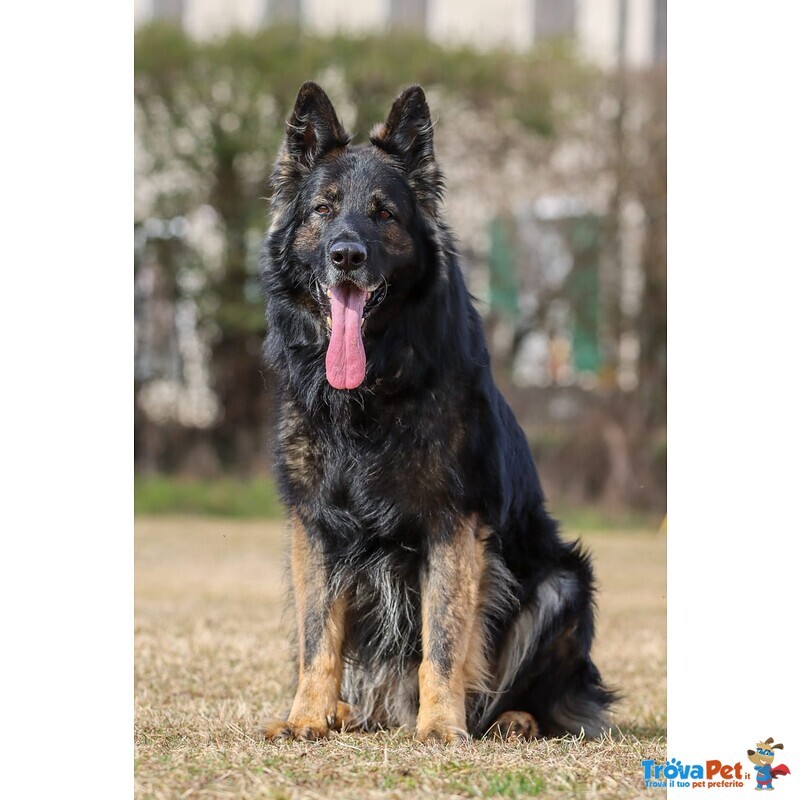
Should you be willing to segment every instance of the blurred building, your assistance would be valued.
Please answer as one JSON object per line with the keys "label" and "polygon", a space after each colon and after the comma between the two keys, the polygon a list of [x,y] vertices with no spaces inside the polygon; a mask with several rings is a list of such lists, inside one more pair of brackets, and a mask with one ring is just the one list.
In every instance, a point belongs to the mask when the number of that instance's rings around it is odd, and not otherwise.
{"label": "blurred building", "polygon": [[395,28],[415,30],[442,44],[470,44],[482,49],[503,46],[526,50],[537,42],[565,38],[573,39],[585,58],[608,68],[618,62],[621,40],[626,62],[633,67],[643,67],[666,62],[666,0],[490,0],[362,0],[358,2],[329,2],[325,0],[192,0],[134,0],[135,20],[138,25],[156,19],[167,19],[181,23],[188,33],[199,38],[210,38],[237,30],[253,30],[272,24],[296,24],[315,33],[330,34],[338,31],[367,33]]}

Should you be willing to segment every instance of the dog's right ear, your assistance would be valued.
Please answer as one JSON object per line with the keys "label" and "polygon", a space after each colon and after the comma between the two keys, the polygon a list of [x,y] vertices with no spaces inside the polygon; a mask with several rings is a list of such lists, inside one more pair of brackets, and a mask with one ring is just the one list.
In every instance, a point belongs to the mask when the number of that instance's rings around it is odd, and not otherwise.
{"label": "dog's right ear", "polygon": [[290,118],[287,122],[285,138],[272,177],[275,188],[278,193],[285,189],[293,189],[298,181],[305,177],[317,161],[326,153],[338,147],[345,147],[351,138],[341,123],[329,98],[319,85],[310,81],[301,86]]}
{"label": "dog's right ear", "polygon": [[320,156],[334,148],[346,146],[351,139],[342,125],[329,98],[319,85],[310,81],[303,84],[298,93],[294,109],[290,119],[287,123],[285,148],[287,156],[310,168]]}

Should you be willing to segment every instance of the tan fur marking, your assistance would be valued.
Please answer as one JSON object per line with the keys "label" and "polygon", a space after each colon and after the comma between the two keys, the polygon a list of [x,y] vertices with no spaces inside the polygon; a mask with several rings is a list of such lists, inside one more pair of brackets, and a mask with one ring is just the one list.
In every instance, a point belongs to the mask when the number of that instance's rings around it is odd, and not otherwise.
{"label": "tan fur marking", "polygon": [[301,669],[298,688],[288,721],[296,729],[310,729],[314,734],[312,738],[325,737],[335,720],[343,666],[341,654],[344,629],[344,618],[345,602],[343,597],[339,597],[333,603],[326,621],[323,635],[313,659]]}
{"label": "tan fur marking", "polygon": [[298,228],[295,238],[295,245],[300,251],[309,253],[314,251],[318,246],[321,234],[321,226],[318,220],[311,218],[310,220]]}
{"label": "tan fur marking", "polygon": [[577,623],[573,622],[570,626],[565,629],[553,642],[550,647],[554,658],[559,661],[566,663],[574,658],[575,642],[577,627]]}
{"label": "tan fur marking", "polygon": [[464,669],[464,682],[466,691],[474,690],[487,691],[489,682],[489,666],[486,655],[485,646],[486,633],[480,608],[486,594],[484,582],[486,562],[485,553],[485,542],[490,532],[484,528],[479,528],[475,548],[476,569],[479,581],[478,606],[472,618],[472,625],[469,634],[467,651]]}
{"label": "tan fur marking", "polygon": [[370,139],[376,139],[382,141],[387,137],[388,131],[387,126],[385,122],[381,122],[374,125],[370,132]]}
{"label": "tan fur marking", "polygon": [[318,471],[317,454],[302,417],[293,404],[287,403],[280,425],[279,436],[283,457],[292,480],[307,488],[315,485],[318,478]]}
{"label": "tan fur marking", "polygon": [[387,252],[391,255],[400,256],[411,256],[413,252],[413,239],[402,225],[391,223],[381,227],[381,236]]}
{"label": "tan fur marking", "polygon": [[[336,597],[326,610],[321,607],[324,596],[324,574],[301,521],[293,518],[291,558],[300,658],[298,686],[293,705],[287,721],[272,721],[264,730],[265,739],[291,738],[304,739],[325,738],[335,724],[343,667],[342,654],[346,604],[344,596]],[[321,635],[311,658],[306,655],[306,625],[309,615],[319,612],[323,618]]]}
{"label": "tan fur marking", "polygon": [[494,722],[487,732],[486,737],[504,739],[530,740],[537,737],[539,732],[538,724],[532,715],[526,712],[518,711],[507,711],[500,715]]}
{"label": "tan fur marking", "polygon": [[479,552],[483,549],[477,538],[477,526],[474,518],[464,519],[449,541],[433,546],[422,584],[422,633],[423,657],[419,672],[420,700],[415,737],[422,741],[437,739],[449,742],[467,739],[466,725],[465,690],[468,657],[475,659],[476,647],[472,640],[479,600],[479,586],[483,559]]}
{"label": "tan fur marking", "polygon": [[339,701],[336,708],[335,719],[332,729],[337,731],[348,732],[357,730],[362,727],[358,718],[358,709],[351,705],[342,701]]}

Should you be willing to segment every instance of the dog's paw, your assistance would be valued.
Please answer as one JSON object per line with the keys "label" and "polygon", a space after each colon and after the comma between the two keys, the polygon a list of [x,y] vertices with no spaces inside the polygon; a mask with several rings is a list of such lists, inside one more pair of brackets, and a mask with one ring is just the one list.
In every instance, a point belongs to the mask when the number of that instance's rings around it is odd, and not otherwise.
{"label": "dog's paw", "polygon": [[499,738],[503,740],[531,740],[537,737],[539,733],[538,725],[532,715],[526,712],[516,711],[507,711],[500,715],[494,722],[485,735],[490,738]]}
{"label": "dog's paw", "polygon": [[337,704],[335,716],[330,729],[339,732],[351,732],[365,730],[366,726],[359,718],[357,708],[340,700]]}
{"label": "dog's paw", "polygon": [[467,731],[455,725],[451,725],[439,722],[435,722],[423,727],[418,727],[415,732],[414,737],[417,741],[424,743],[437,742],[442,742],[450,744],[466,743],[471,739]]}
{"label": "dog's paw", "polygon": [[320,723],[309,720],[300,720],[293,722],[282,720],[270,720],[262,729],[263,738],[268,741],[297,740],[315,740],[328,738],[329,728],[327,722]]}

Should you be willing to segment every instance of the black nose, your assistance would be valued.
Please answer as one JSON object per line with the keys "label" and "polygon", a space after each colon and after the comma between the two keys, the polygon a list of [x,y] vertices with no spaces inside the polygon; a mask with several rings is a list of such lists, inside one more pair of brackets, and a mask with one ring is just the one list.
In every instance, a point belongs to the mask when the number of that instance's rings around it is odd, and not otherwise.
{"label": "black nose", "polygon": [[359,243],[350,241],[340,241],[335,243],[330,247],[329,256],[331,261],[336,268],[343,270],[354,270],[364,265],[367,258],[367,252],[365,247]]}

